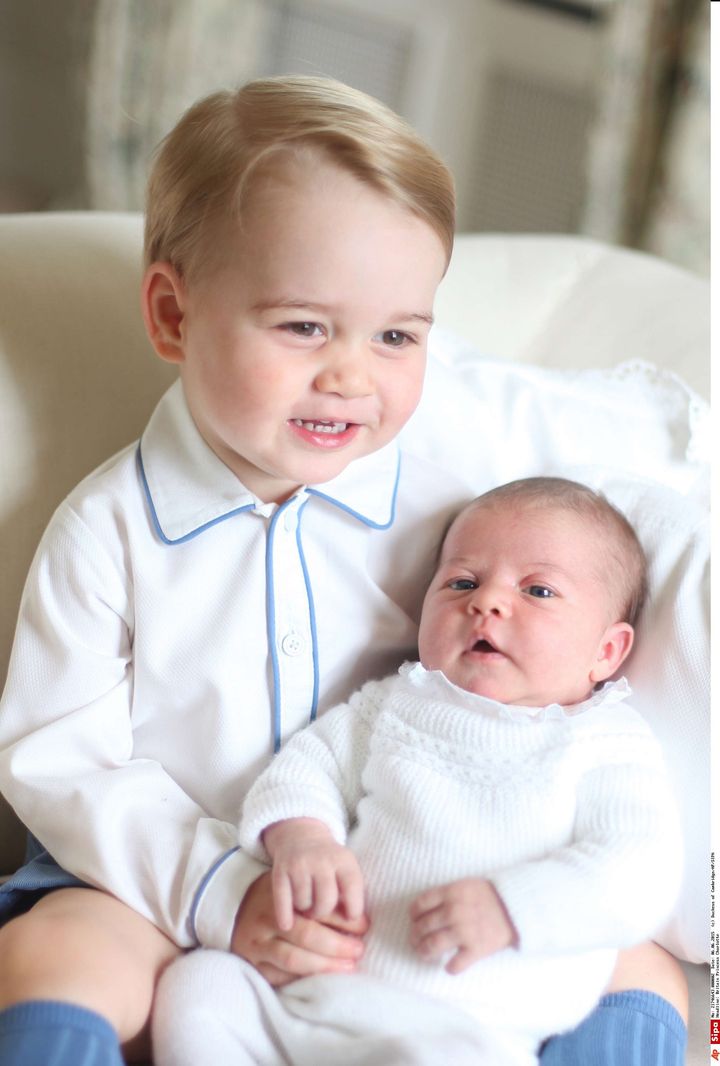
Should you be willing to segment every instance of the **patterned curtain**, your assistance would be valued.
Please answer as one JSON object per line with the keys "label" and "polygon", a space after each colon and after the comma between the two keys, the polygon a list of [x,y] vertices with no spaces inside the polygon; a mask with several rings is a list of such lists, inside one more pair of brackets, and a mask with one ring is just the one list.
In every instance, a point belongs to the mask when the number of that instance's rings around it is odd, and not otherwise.
{"label": "patterned curtain", "polygon": [[709,5],[702,0],[619,0],[613,7],[597,121],[591,135],[587,197],[582,231],[605,240],[654,251],[700,272],[709,270]]}
{"label": "patterned curtain", "polygon": [[187,107],[202,96],[218,89],[232,88],[254,76],[255,43],[263,21],[261,0],[245,0],[233,3],[218,0],[97,0],[89,71],[86,118],[87,174],[90,208],[108,210],[142,210],[146,177],[153,150]]}
{"label": "patterned curtain", "polygon": [[678,65],[671,106],[657,167],[657,180],[651,194],[642,248],[706,275],[710,270],[710,3],[697,3],[685,38],[686,46]]}

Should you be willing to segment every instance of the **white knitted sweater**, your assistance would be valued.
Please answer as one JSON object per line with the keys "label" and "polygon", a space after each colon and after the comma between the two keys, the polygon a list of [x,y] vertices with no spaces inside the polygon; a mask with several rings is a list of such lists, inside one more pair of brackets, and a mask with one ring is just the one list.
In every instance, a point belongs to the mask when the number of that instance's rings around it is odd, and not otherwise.
{"label": "white knitted sweater", "polygon": [[[245,800],[239,843],[267,861],[259,836],[270,823],[290,817],[314,817],[328,824],[337,840],[353,847],[364,873],[371,927],[362,968],[374,976],[452,1001],[488,1024],[524,1029],[541,1037],[574,1025],[597,1003],[612,969],[617,948],[648,938],[668,915],[679,885],[680,855],[677,819],[658,746],[642,718],[622,702],[630,691],[625,681],[610,683],[578,707],[517,708],[470,694],[417,664],[406,664],[397,676],[367,684],[349,700],[294,737],[258,779]],[[449,976],[439,964],[420,961],[409,946],[409,904],[421,890],[468,876],[488,877],[496,887],[519,934],[519,946],[493,955],[458,976]]]}

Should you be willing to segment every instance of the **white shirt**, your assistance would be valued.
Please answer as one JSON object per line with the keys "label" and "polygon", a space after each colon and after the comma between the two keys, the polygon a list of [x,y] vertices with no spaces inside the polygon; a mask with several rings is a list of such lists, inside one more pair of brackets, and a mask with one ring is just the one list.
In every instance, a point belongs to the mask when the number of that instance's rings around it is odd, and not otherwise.
{"label": "white shirt", "polygon": [[236,848],[236,822],[245,792],[281,741],[371,677],[381,677],[414,651],[419,611],[436,544],[449,514],[471,494],[428,463],[401,455],[394,444],[353,463],[334,481],[302,490],[281,506],[257,501],[207,446],[195,428],[178,382],[159,403],[139,444],[125,449],[84,480],[58,509],[43,538],[28,577],[0,717],[0,787],[27,826],[65,869],[124,900],[180,944],[228,947],[234,918],[244,891],[261,871],[256,862]]}

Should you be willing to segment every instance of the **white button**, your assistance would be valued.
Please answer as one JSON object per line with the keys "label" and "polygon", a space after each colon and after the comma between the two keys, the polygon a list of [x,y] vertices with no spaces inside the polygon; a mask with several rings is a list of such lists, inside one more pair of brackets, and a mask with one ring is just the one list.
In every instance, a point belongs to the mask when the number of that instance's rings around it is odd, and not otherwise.
{"label": "white button", "polygon": [[282,651],[289,656],[296,656],[302,653],[305,645],[305,641],[301,635],[294,632],[290,632],[283,637],[281,644]]}
{"label": "white button", "polygon": [[284,527],[287,532],[291,533],[295,532],[297,525],[297,512],[293,509],[285,512],[284,519]]}

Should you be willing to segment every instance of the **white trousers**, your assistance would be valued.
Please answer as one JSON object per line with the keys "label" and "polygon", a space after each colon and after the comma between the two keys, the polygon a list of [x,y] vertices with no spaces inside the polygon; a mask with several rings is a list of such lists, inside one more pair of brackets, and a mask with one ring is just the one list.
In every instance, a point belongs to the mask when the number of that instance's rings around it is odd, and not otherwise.
{"label": "white trousers", "polygon": [[444,1002],[394,987],[366,975],[325,975],[301,979],[277,992],[248,963],[226,952],[198,949],[171,965],[159,983],[154,1011],[153,1050],[155,1066],[382,1066],[535,1066],[538,1058],[527,1034],[486,1030],[463,1011]]}

